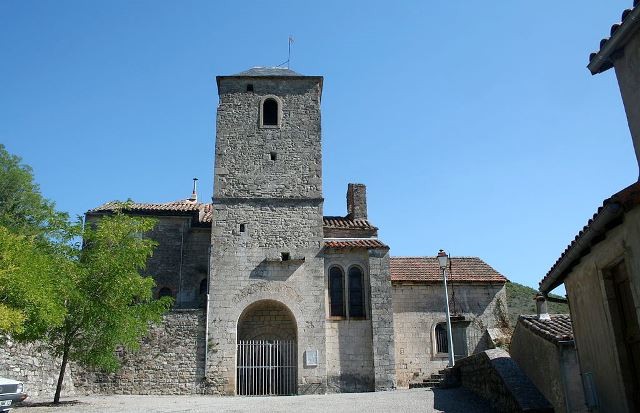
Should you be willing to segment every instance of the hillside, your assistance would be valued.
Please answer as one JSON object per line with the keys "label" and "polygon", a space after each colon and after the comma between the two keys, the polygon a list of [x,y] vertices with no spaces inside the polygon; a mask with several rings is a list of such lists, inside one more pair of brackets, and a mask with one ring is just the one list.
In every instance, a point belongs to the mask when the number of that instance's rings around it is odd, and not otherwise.
{"label": "hillside", "polygon": [[[536,314],[536,307],[533,298],[536,294],[536,290],[527,286],[512,282],[508,282],[506,285],[507,303],[510,322],[513,327],[519,314]],[[569,309],[567,304],[556,303],[548,302],[548,310],[550,314],[569,314]],[[552,297],[563,298],[559,296],[551,294]]]}

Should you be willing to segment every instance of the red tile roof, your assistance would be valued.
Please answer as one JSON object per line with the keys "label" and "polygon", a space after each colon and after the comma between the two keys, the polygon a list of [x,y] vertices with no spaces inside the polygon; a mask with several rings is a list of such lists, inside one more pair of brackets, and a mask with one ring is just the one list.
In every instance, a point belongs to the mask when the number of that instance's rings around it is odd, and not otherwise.
{"label": "red tile roof", "polygon": [[159,214],[176,213],[182,215],[193,215],[198,214],[198,221],[201,223],[211,223],[211,204],[200,203],[187,200],[181,200],[164,203],[144,203],[126,202],[126,203],[114,201],[108,202],[96,208],[89,210],[88,213],[112,212],[121,207],[125,211],[145,213],[150,214]]}
{"label": "red tile roof", "polygon": [[520,315],[518,321],[520,323],[525,327],[537,335],[545,339],[554,343],[557,343],[561,341],[571,341],[574,339],[571,319],[569,315],[563,314],[554,314],[550,316],[551,320],[539,320],[537,316],[533,315]]}
{"label": "red tile roof", "polygon": [[613,67],[614,56],[618,51],[624,47],[635,32],[640,29],[640,13],[639,0],[634,0],[631,8],[623,11],[621,15],[621,21],[612,25],[610,29],[610,37],[601,39],[599,46],[599,51],[590,54],[588,67],[592,74],[601,73]]}
{"label": "red tile roof", "polygon": [[595,224],[605,220],[600,224],[604,229],[599,230],[603,233],[607,231],[614,220],[623,213],[640,204],[640,182],[636,182],[605,200],[602,205],[584,227],[575,237],[556,261],[539,284],[541,292],[548,292],[561,284],[573,265],[580,257],[580,252],[589,248],[596,242],[592,240],[588,243],[580,242],[586,237],[592,237],[597,239],[601,233],[595,234],[594,229]]}
{"label": "red tile roof", "polygon": [[323,216],[323,223],[324,227],[330,228],[347,229],[378,229],[371,224],[368,220],[362,219],[356,219],[354,220],[347,217],[331,216]]}
{"label": "red tile roof", "polygon": [[348,239],[344,240],[325,240],[324,244],[326,248],[333,248],[337,249],[350,248],[365,248],[369,249],[382,248],[389,248],[385,244],[380,241],[376,239]]}
{"label": "red tile roof", "polygon": [[[434,282],[442,282],[442,273],[436,257],[391,257],[390,261],[391,279],[393,281]],[[456,282],[490,282],[505,283],[509,280],[479,258],[475,257],[452,257],[451,260],[450,270],[447,274],[447,279]]]}

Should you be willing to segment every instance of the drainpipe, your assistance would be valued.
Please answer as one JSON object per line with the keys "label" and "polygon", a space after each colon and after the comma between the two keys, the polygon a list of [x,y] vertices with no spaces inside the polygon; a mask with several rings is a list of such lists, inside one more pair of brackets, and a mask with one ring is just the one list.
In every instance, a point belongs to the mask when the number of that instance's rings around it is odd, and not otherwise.
{"label": "drainpipe", "polygon": [[206,303],[205,310],[205,326],[204,349],[204,369],[203,369],[205,381],[207,376],[208,358],[208,346],[209,324],[208,320],[209,318],[209,302],[210,294],[209,290],[210,284],[210,277],[211,255],[211,244],[208,247],[208,255],[207,278]]}
{"label": "drainpipe", "polygon": [[182,290],[182,270],[183,264],[184,236],[184,232],[186,224],[184,222],[181,228],[181,237],[180,254],[179,273],[179,277],[178,290],[176,294],[176,307],[178,307],[181,303],[178,302],[178,299],[180,299],[180,295]]}

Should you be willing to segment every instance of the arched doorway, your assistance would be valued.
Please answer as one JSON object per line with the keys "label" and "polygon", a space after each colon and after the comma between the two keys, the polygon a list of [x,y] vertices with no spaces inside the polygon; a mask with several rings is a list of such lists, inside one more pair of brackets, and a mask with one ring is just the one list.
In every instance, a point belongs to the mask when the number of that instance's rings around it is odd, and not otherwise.
{"label": "arched doorway", "polygon": [[237,330],[237,362],[236,395],[291,395],[297,393],[297,331],[295,319],[290,310],[282,303],[272,300],[263,300],[252,304],[244,310],[238,321]]}

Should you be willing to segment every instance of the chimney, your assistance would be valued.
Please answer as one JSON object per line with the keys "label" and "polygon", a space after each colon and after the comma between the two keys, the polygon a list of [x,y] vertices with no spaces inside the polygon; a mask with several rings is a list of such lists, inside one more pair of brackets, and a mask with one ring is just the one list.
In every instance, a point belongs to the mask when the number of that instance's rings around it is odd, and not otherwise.
{"label": "chimney", "polygon": [[536,302],[536,306],[537,314],[538,319],[543,321],[550,320],[550,315],[548,314],[546,297],[539,293],[533,298]]}
{"label": "chimney", "polygon": [[198,178],[193,178],[193,188],[191,196],[188,199],[188,201],[195,202],[193,203],[197,202],[197,184]]}
{"label": "chimney", "polygon": [[348,183],[347,200],[347,205],[348,217],[355,220],[358,219],[367,219],[366,187],[364,184]]}

